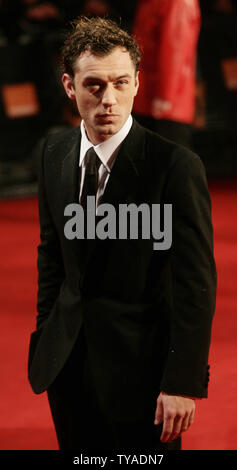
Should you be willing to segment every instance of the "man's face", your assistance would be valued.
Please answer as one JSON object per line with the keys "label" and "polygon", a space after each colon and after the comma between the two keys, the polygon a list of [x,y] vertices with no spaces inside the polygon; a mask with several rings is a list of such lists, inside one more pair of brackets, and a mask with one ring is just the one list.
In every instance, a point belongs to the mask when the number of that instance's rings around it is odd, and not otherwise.
{"label": "man's face", "polygon": [[81,118],[84,119],[87,134],[90,140],[94,145],[106,140],[119,131],[127,119],[132,110],[134,98],[136,96],[138,88],[138,74],[132,61],[129,53],[125,48],[117,47],[109,54],[104,56],[96,56],[87,50],[76,60],[74,79],[67,74],[63,75],[62,79],[65,90],[70,99],[75,99]]}

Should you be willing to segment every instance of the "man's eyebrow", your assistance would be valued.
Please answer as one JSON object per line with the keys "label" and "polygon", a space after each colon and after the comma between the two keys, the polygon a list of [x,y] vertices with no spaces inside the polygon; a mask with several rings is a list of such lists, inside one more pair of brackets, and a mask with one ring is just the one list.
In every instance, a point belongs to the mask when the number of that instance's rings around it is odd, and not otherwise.
{"label": "man's eyebrow", "polygon": [[[103,82],[106,81],[102,78],[95,75],[89,75],[84,78],[83,82],[94,81]],[[116,77],[112,78],[113,82],[114,81],[124,78],[132,78],[130,74],[126,73]]]}
{"label": "man's eyebrow", "polygon": [[124,78],[132,78],[130,74],[126,73],[127,74],[124,74],[115,78],[115,80],[118,80]]}
{"label": "man's eyebrow", "polygon": [[93,75],[84,77],[83,81],[87,81],[91,80],[98,81],[103,81],[103,79],[101,79],[101,78],[97,76],[91,76]]}

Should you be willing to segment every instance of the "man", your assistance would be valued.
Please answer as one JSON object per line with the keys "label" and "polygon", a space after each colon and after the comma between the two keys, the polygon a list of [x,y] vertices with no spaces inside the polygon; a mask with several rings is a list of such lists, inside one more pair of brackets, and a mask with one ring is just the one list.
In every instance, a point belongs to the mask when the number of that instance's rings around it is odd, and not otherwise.
{"label": "man", "polygon": [[[37,328],[31,337],[29,357],[29,377],[33,390],[37,393],[47,391],[58,438],[60,449],[118,450],[129,449],[180,449],[180,435],[189,428],[194,418],[195,398],[207,397],[209,342],[215,302],[216,273],[213,255],[210,201],[203,166],[199,158],[188,150],[160,137],[137,124],[131,117],[133,101],[138,91],[138,71],[140,52],[134,40],[111,21],[99,18],[88,19],[83,17],[76,21],[65,42],[63,53],[64,71],[62,81],[68,97],[76,102],[82,121],[81,127],[48,137],[42,154],[39,187],[39,207],[41,231],[41,242],[38,248],[39,282]],[[153,250],[153,239],[129,239],[110,238],[90,240],[65,236],[65,210],[71,203],[80,204],[86,209],[88,195],[92,195],[91,182],[96,175],[97,181],[95,192],[97,207],[103,202],[111,205],[117,210],[120,204],[161,204],[172,204],[173,214],[172,246],[166,250]],[[89,215],[85,225],[92,223]],[[97,212],[96,221],[100,220]]]}

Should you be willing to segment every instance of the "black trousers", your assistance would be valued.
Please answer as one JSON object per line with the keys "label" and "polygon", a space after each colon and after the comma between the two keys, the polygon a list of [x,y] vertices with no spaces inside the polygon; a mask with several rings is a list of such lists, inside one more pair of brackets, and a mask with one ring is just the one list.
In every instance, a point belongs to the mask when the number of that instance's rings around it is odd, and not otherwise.
{"label": "black trousers", "polygon": [[166,450],[181,450],[181,442],[180,438],[168,444],[164,444],[160,442],[160,436],[162,429],[162,425],[156,427],[153,423],[154,417],[145,419],[140,422],[110,422],[100,408],[98,403],[88,362],[83,327],[74,348],[64,367],[54,382],[49,388],[47,392],[60,450],[79,450],[92,455],[99,451],[103,452],[128,451],[144,452]]}

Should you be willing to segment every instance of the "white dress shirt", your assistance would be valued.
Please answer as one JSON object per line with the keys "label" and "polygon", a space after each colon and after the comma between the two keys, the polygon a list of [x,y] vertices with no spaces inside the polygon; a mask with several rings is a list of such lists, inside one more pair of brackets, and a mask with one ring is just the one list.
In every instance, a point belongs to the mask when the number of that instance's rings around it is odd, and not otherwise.
{"label": "white dress shirt", "polygon": [[132,126],[133,120],[130,114],[127,120],[119,131],[108,139],[99,144],[94,146],[89,140],[85,130],[84,122],[82,119],[81,126],[81,139],[80,154],[79,165],[81,168],[81,181],[80,185],[79,202],[81,199],[82,189],[83,187],[85,174],[86,164],[86,159],[85,157],[88,150],[93,147],[95,151],[102,163],[99,167],[98,176],[98,185],[96,199],[96,207],[98,207],[101,198],[103,194],[110,175],[111,170],[114,163],[120,147],[123,141],[128,134]]}

